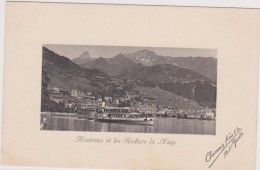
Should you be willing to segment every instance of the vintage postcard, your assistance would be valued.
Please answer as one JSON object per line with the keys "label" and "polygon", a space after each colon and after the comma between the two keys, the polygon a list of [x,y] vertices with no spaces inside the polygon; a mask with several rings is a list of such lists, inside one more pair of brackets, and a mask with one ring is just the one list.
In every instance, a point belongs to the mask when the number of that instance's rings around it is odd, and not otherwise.
{"label": "vintage postcard", "polygon": [[260,43],[260,10],[253,9],[158,6],[82,4],[55,3],[7,2],[6,19],[3,122],[2,161],[3,165],[22,166],[121,169],[167,169],[171,170],[218,169],[254,170],[256,159],[256,134],[258,63]]}

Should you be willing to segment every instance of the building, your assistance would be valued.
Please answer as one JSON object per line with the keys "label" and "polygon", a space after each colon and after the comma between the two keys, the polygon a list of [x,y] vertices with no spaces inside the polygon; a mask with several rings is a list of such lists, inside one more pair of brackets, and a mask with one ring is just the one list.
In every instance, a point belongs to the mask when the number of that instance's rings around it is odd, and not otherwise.
{"label": "building", "polygon": [[91,96],[85,95],[84,98],[86,99],[90,99],[94,100],[95,98],[95,96]]}
{"label": "building", "polygon": [[158,112],[158,110],[155,105],[143,104],[145,105],[141,105],[138,107],[138,111],[141,113],[150,114],[154,114]]}
{"label": "building", "polygon": [[109,96],[105,96],[104,99],[106,102],[110,102],[110,104],[113,100],[112,97]]}
{"label": "building", "polygon": [[60,88],[56,87],[52,87],[54,88],[51,88],[51,92],[55,94],[60,94]]}
{"label": "building", "polygon": [[72,97],[76,97],[79,96],[77,90],[71,90],[71,95]]}
{"label": "building", "polygon": [[91,92],[87,91],[86,94],[88,96],[92,96],[94,94]]}
{"label": "building", "polygon": [[118,107],[130,107],[131,106],[130,101],[131,100],[122,100],[124,101],[119,101]]}
{"label": "building", "polygon": [[159,114],[161,115],[168,114],[168,109],[167,108],[163,108],[159,110],[158,113]]}
{"label": "building", "polygon": [[84,97],[85,95],[85,93],[81,91],[77,90],[71,90],[71,96],[74,97]]}
{"label": "building", "polygon": [[118,105],[119,103],[119,99],[115,98],[113,101],[113,104]]}
{"label": "building", "polygon": [[98,103],[99,102],[102,102],[102,97],[99,95],[97,98]]}
{"label": "building", "polygon": [[69,109],[73,108],[76,104],[77,103],[71,102],[65,102],[65,108]]}
{"label": "building", "polygon": [[52,96],[50,98],[51,102],[52,101],[59,104],[60,102],[61,104],[64,100],[61,98],[56,98]]}

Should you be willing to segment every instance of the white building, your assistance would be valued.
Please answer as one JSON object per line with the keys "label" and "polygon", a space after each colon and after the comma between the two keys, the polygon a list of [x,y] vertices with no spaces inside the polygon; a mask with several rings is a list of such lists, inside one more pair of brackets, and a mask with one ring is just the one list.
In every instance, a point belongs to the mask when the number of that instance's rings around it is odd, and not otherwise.
{"label": "white building", "polygon": [[72,98],[73,97],[77,97],[78,95],[78,94],[77,90],[72,90],[71,93]]}

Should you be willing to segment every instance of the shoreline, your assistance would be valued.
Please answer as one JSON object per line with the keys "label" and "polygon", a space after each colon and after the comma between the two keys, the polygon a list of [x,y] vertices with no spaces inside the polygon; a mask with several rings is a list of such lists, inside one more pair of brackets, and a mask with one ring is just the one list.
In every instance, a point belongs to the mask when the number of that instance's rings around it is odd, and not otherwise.
{"label": "shoreline", "polygon": [[[64,118],[73,117],[78,118],[78,120],[87,120],[90,118],[82,116],[77,114],[78,113],[68,113],[52,112],[41,112],[41,116],[45,117],[46,116],[51,116]],[[156,116],[152,118],[157,119],[187,119],[192,120],[190,119],[199,120],[206,120],[211,121],[216,120],[215,118],[211,119],[207,119],[203,118],[205,119],[197,118],[191,118],[175,117],[156,117]]]}

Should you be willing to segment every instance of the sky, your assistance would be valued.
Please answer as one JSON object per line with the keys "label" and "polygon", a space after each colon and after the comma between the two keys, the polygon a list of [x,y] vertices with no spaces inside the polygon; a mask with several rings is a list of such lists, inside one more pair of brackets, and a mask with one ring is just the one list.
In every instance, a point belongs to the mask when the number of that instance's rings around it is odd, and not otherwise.
{"label": "sky", "polygon": [[197,57],[197,56],[204,57],[212,57],[216,58],[217,56],[217,50],[215,49],[207,49],[185,48],[180,48],[158,47],[150,47],[118,46],[105,46],[83,45],[71,45],[49,44],[45,44],[42,46],[46,47],[51,50],[58,54],[66,57],[72,59],[80,56],[83,52],[88,51],[90,55],[91,58],[97,58],[101,57],[106,58],[110,58],[120,53],[124,54],[125,53],[131,53],[145,49],[147,49],[155,52],[156,54],[165,56],[178,57],[190,57],[188,56]]}

